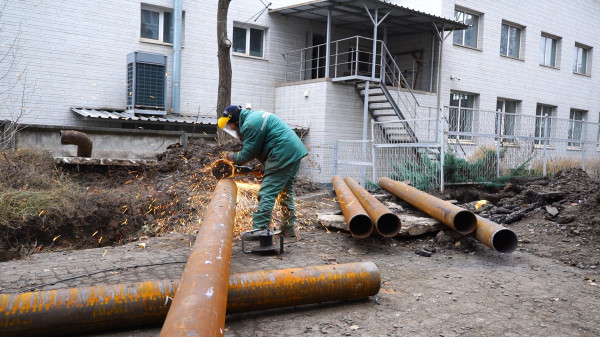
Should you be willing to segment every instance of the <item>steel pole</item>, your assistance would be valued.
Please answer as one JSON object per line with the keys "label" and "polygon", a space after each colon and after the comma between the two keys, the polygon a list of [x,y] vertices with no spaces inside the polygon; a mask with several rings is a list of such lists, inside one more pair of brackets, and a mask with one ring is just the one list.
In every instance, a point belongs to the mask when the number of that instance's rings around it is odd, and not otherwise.
{"label": "steel pole", "polygon": [[160,336],[164,337],[185,336],[222,336],[224,332],[227,298],[228,282],[229,278],[237,193],[237,188],[235,182],[229,178],[219,181],[213,193],[212,198],[207,208],[205,217],[198,233],[191,253],[183,273],[180,287],[169,310],[161,331]]}
{"label": "steel pole", "polygon": [[397,235],[401,228],[401,222],[397,215],[392,212],[384,205],[350,177],[343,178],[349,188],[356,197],[371,219],[375,226],[376,231],[382,236],[387,237],[393,237]]}
{"label": "steel pole", "polygon": [[517,247],[518,241],[518,237],[513,231],[487,219],[477,215],[477,227],[473,234],[476,239],[487,246],[501,253],[512,253]]}
{"label": "steel pole", "polygon": [[[175,294],[181,283],[177,281],[160,280],[130,284],[102,285],[97,286],[0,295],[0,330],[3,337],[34,336],[43,336],[47,337],[96,332],[107,330],[159,325],[163,323]],[[234,274],[229,276],[227,302],[227,313],[237,313],[360,298],[377,294],[380,287],[380,272],[372,262],[361,262],[335,265],[328,265]]]}
{"label": "steel pole", "polygon": [[379,178],[379,185],[383,188],[426,213],[432,217],[442,222],[456,231],[463,234],[469,234],[476,230],[477,220],[475,214],[469,211],[433,196],[427,193],[403,183],[395,181],[386,177]]}
{"label": "steel pole", "polygon": [[369,237],[372,233],[374,229],[373,222],[360,203],[340,175],[334,175],[332,178],[332,183],[347,224],[349,232],[355,237],[361,239]]}

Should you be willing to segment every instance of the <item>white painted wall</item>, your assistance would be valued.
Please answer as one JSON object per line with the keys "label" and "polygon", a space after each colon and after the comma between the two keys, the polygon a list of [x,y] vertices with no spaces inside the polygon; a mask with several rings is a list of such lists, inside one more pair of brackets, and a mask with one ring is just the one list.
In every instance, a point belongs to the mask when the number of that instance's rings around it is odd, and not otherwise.
{"label": "white painted wall", "polygon": [[[600,92],[600,59],[597,55],[592,59],[592,76],[573,75],[574,46],[577,42],[598,48],[600,23],[597,19],[600,15],[600,4],[596,1],[578,0],[567,3],[560,1],[545,1],[542,7],[539,2],[527,1],[516,3],[505,0],[486,2],[471,0],[456,1],[456,5],[482,13],[481,37],[482,43],[477,50],[453,45],[451,35],[445,42],[442,80],[442,102],[448,103],[451,90],[464,91],[479,94],[478,109],[494,111],[496,107],[496,101],[499,97],[521,101],[521,113],[535,115],[536,105],[540,103],[557,106],[558,117],[568,118],[570,109],[575,108],[589,111],[588,115],[591,121],[598,122],[600,103],[595,93]],[[523,55],[521,60],[511,59],[500,55],[500,41],[501,27],[503,19],[524,26],[525,38],[521,48]],[[561,37],[560,64],[558,69],[540,66],[539,61],[540,36],[542,32],[548,33]],[[451,1],[444,2],[443,15],[449,17],[453,15],[455,4]],[[459,76],[460,80],[450,80],[450,75]]]}

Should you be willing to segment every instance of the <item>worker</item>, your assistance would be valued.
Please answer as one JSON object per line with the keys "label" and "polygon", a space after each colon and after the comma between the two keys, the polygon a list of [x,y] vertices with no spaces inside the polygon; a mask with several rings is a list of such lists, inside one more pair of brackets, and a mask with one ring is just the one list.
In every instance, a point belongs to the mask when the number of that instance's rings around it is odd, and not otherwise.
{"label": "worker", "polygon": [[299,170],[301,161],[308,153],[301,140],[291,128],[277,116],[269,112],[248,110],[244,109],[240,106],[229,105],[218,120],[218,126],[243,142],[242,150],[236,153],[230,152],[226,153],[226,159],[230,161],[235,165],[242,165],[255,158],[259,160],[264,166],[264,177],[258,193],[258,207],[253,216],[252,230],[265,230],[270,228],[274,204],[278,198],[282,209],[283,221],[280,228],[284,236],[298,240],[295,229],[295,210],[293,192],[294,181]]}

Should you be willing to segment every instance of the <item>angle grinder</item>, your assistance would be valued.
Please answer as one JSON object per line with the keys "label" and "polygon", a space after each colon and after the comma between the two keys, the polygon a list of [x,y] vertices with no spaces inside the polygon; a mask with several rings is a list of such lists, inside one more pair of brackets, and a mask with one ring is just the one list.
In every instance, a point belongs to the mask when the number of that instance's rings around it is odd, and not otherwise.
{"label": "angle grinder", "polygon": [[235,176],[251,174],[258,178],[263,177],[264,173],[263,169],[248,167],[250,166],[242,166],[234,165],[229,161],[225,159],[219,159],[212,164],[212,173],[214,177],[218,180],[234,177]]}

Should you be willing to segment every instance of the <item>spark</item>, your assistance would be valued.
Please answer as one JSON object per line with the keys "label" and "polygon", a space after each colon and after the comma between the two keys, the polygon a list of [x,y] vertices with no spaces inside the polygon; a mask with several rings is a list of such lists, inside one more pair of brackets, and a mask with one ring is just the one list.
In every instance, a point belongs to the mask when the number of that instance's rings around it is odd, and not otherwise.
{"label": "spark", "polygon": [[95,236],[98,232],[99,231],[95,231],[92,235],[93,236]]}
{"label": "spark", "polygon": [[57,235],[59,236],[55,236],[52,241],[53,241],[53,244],[59,237],[60,239],[61,235]]}

